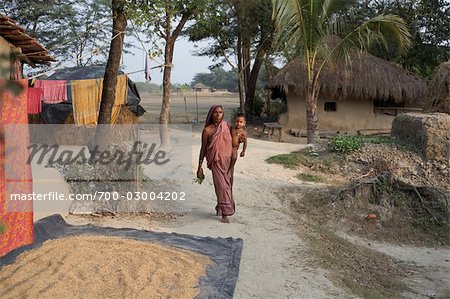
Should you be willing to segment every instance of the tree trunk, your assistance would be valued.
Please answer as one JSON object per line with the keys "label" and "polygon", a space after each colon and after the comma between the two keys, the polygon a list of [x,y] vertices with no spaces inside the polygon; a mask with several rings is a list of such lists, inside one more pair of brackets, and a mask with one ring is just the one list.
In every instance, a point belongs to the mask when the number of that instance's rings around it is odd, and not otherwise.
{"label": "tree trunk", "polygon": [[102,95],[98,120],[98,124],[111,124],[111,114],[115,99],[117,79],[123,47],[124,37],[124,33],[126,28],[127,22],[124,11],[125,1],[123,0],[112,0],[113,18],[113,38],[111,42],[109,54],[104,77]]}
{"label": "tree trunk", "polygon": [[251,69],[251,64],[250,45],[250,41],[248,37],[249,36],[244,35],[243,37],[242,56],[242,60],[244,72],[244,83],[246,87],[246,93],[248,86]]}
{"label": "tree trunk", "polygon": [[[267,81],[269,82],[272,78],[273,77],[272,70],[272,64],[269,58],[267,57],[268,58],[264,60],[265,65],[265,69],[267,77]],[[265,108],[266,113],[266,117],[269,117],[271,114],[271,102],[270,104],[271,98],[271,91],[268,89],[266,89],[267,93],[266,102],[266,110]]]}
{"label": "tree trunk", "polygon": [[88,145],[89,150],[93,149],[95,145],[99,145],[99,149],[107,149],[109,146],[110,142],[109,142],[111,118],[112,111],[115,100],[117,79],[123,47],[124,35],[127,23],[126,17],[124,12],[125,2],[124,0],[112,0],[112,8],[113,22],[112,37],[109,54],[104,76],[102,94],[98,119],[98,124],[94,139]]}
{"label": "tree trunk", "polygon": [[166,11],[165,27],[164,38],[166,42],[165,49],[165,61],[163,77],[163,98],[159,121],[160,125],[160,133],[161,147],[167,148],[170,146],[169,141],[168,125],[170,120],[170,87],[172,66],[175,42],[187,22],[194,12],[190,10],[185,11],[176,27],[173,31],[171,25],[173,16],[167,6]]}
{"label": "tree trunk", "polygon": [[317,78],[316,74],[313,74],[313,79],[309,81],[308,87],[306,105],[307,119],[306,117],[307,123],[307,140],[308,144],[316,144],[319,140],[319,132],[318,127],[317,108],[318,96],[320,89],[320,85]]}
{"label": "tree trunk", "polygon": [[161,147],[167,147],[170,145],[169,140],[169,136],[168,129],[170,113],[170,88],[172,65],[173,59],[174,45],[174,41],[170,38],[166,39],[165,54],[165,63],[163,77],[163,97],[162,104],[159,121],[160,125],[160,135]]}
{"label": "tree trunk", "polygon": [[165,52],[165,63],[163,77],[163,98],[161,110],[160,115],[160,124],[165,124],[166,126],[169,122],[170,106],[170,86],[171,76],[173,57],[174,47],[174,43],[171,38],[166,41]]}
{"label": "tree trunk", "polygon": [[260,70],[264,61],[265,52],[261,48],[255,59],[249,78],[247,82],[247,91],[245,97],[245,101],[246,115],[250,122],[253,123],[253,112],[254,100],[257,82]]}
{"label": "tree trunk", "polygon": [[172,15],[168,13],[166,15],[165,41],[166,39],[165,51],[164,56],[165,58],[164,63],[165,61],[163,76],[163,96],[161,109],[159,122],[160,124],[160,135],[161,147],[170,147],[168,129],[170,113],[170,87],[172,66],[173,58],[174,48],[176,37],[172,36],[171,27]]}
{"label": "tree trunk", "polygon": [[244,114],[245,108],[245,100],[244,96],[245,88],[244,71],[243,69],[242,40],[242,20],[241,13],[238,7],[236,5],[235,10],[236,8],[238,27],[237,39],[237,43],[238,73],[238,85],[240,104],[240,112]]}

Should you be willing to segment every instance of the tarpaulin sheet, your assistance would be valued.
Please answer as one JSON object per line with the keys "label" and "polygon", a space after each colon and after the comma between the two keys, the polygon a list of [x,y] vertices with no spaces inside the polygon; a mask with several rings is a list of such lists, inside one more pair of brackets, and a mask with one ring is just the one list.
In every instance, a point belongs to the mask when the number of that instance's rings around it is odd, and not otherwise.
{"label": "tarpaulin sheet", "polygon": [[238,276],[240,260],[243,243],[242,239],[202,237],[172,233],[155,232],[125,228],[107,228],[90,225],[74,226],[67,224],[61,216],[57,214],[42,219],[36,222],[34,227],[35,235],[35,243],[19,248],[0,258],[0,266],[14,263],[18,255],[25,251],[41,246],[44,241],[54,239],[85,234],[93,235],[114,236],[129,238],[141,241],[156,242],[161,244],[180,248],[208,256],[214,262],[207,268],[206,275],[200,279],[199,286],[201,293],[195,298],[232,298],[233,296]]}

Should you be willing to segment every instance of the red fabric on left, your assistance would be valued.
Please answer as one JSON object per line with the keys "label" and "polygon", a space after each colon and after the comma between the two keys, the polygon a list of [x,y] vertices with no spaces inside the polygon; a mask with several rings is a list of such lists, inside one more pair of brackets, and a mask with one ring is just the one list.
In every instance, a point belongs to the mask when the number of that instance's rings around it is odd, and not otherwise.
{"label": "red fabric on left", "polygon": [[[28,124],[27,101],[28,92],[27,79],[17,81],[23,88],[20,94],[16,96],[8,92],[2,93],[0,104],[0,136],[1,140],[0,145],[0,222],[6,227],[6,231],[0,235],[0,256],[4,255],[15,248],[29,244],[33,242],[34,235],[33,228],[33,214],[32,209],[33,205],[33,201],[20,202],[19,205],[20,210],[28,212],[8,212],[6,198],[7,179],[5,171],[5,142],[9,142],[5,138],[5,126],[12,124]],[[7,166],[13,169],[15,175],[20,176],[20,182],[14,183],[10,190],[15,192],[20,191],[20,193],[32,193],[31,166],[25,163],[29,153],[27,147],[29,143],[28,131],[20,136],[15,136],[20,141],[13,144],[18,145],[10,155],[7,163],[12,163]],[[19,131],[24,132],[24,129]]]}
{"label": "red fabric on left", "polygon": [[41,112],[42,110],[42,105],[41,103],[42,99],[41,97],[42,93],[42,89],[40,88],[28,88],[28,114],[37,114]]}

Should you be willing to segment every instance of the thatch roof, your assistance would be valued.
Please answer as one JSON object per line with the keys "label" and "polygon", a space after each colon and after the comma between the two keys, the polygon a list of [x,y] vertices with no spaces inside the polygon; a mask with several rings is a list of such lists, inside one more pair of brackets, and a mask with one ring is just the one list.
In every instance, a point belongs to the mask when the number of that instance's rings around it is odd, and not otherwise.
{"label": "thatch roof", "polygon": [[[365,100],[379,100],[399,102],[405,101],[408,106],[423,106],[427,91],[427,81],[419,76],[414,75],[390,62],[384,60],[367,53],[359,53],[356,51],[352,51],[348,66],[343,63],[337,64],[328,63],[321,72],[320,81],[322,86],[319,96],[324,96],[335,99],[340,99],[353,98]],[[305,94],[307,89],[307,73],[306,66],[302,58],[298,57],[286,65],[266,86],[271,89],[280,88],[285,91],[292,86],[297,94]]]}
{"label": "thatch roof", "polygon": [[34,67],[38,64],[44,64],[48,65],[52,62],[56,61],[53,57],[48,54],[48,50],[37,42],[36,40],[25,33],[25,29],[15,23],[15,21],[4,15],[0,13],[0,35],[11,44],[16,47],[21,49],[22,53],[19,55],[19,59],[33,67]]}
{"label": "thatch roof", "polygon": [[429,87],[429,90],[427,100],[427,106],[425,110],[429,112],[441,112],[445,113],[450,114],[450,60],[443,63],[438,66],[435,76]]}
{"label": "thatch roof", "polygon": [[207,84],[201,83],[203,82],[199,82],[194,85],[194,89],[211,89],[211,87],[206,85]]}

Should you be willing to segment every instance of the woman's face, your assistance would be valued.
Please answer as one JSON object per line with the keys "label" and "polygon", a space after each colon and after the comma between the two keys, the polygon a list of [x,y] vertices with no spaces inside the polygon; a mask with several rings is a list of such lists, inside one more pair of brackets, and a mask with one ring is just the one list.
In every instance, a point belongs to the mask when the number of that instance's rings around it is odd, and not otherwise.
{"label": "woman's face", "polygon": [[220,122],[223,118],[223,109],[220,107],[216,107],[213,112],[213,117],[212,115],[213,121],[213,123],[216,124]]}

